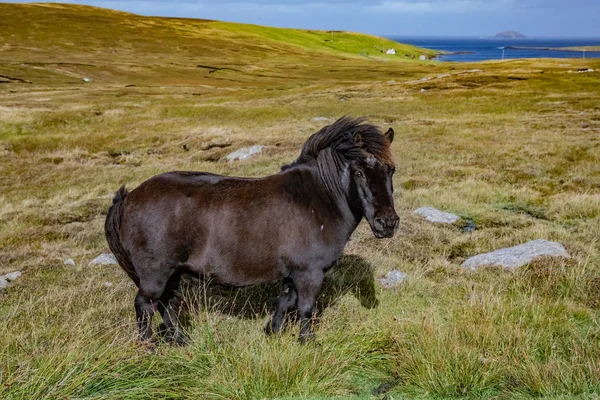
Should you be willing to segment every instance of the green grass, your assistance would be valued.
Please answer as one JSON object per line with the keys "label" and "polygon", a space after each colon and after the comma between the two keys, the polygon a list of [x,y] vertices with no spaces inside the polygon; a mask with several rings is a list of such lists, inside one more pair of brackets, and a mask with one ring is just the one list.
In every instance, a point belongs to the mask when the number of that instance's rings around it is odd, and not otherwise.
{"label": "green grass", "polygon": [[[344,398],[371,399],[371,391],[387,383],[388,398],[593,398],[600,389],[599,309],[600,305],[600,151],[600,108],[597,101],[600,74],[568,74],[578,68],[600,69],[599,60],[528,60],[463,64],[413,61],[400,56],[367,58],[359,54],[381,39],[347,33],[316,32],[285,30],[196,20],[151,18],[71,5],[36,6],[0,4],[2,19],[1,74],[31,82],[0,83],[0,274],[20,269],[24,275],[0,295],[0,398],[7,399]],[[157,173],[172,170],[200,170],[230,175],[259,176],[278,172],[279,166],[295,158],[307,137],[327,123],[314,117],[334,119],[344,114],[368,117],[370,121],[397,131],[393,149],[398,166],[394,181],[397,210],[402,222],[398,234],[391,240],[376,240],[363,223],[352,237],[341,265],[327,281],[318,302],[317,342],[304,346],[297,344],[297,325],[269,339],[261,332],[276,302],[277,284],[231,291],[190,285],[186,290],[188,346],[177,348],[161,342],[153,354],[136,342],[132,284],[118,266],[87,267],[89,260],[108,250],[101,227],[113,192],[124,182],[129,189]],[[514,272],[489,267],[476,272],[463,271],[459,265],[471,255],[540,238],[561,241],[572,256],[569,260],[541,259]],[[432,225],[411,213],[420,206],[435,206],[473,220],[479,229],[464,234],[459,227]],[[230,152],[253,143],[268,145],[263,155],[232,164],[217,161]],[[395,290],[382,289],[374,280],[394,268],[410,274],[407,282]],[[197,64],[230,68],[211,73]],[[229,147],[207,149],[209,143],[232,143]],[[76,267],[62,265],[66,257],[75,259]],[[40,29],[24,29],[27,20]]]}

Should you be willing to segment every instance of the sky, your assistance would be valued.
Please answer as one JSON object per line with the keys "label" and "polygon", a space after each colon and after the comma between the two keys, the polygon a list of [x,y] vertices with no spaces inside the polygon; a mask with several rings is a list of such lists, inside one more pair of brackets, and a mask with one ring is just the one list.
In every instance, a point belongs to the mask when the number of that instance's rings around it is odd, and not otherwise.
{"label": "sky", "polygon": [[375,0],[309,0],[305,1],[285,0],[135,0],[130,1],[114,0],[67,0],[60,2],[84,4],[127,11],[143,15],[202,18],[283,27],[314,29],[355,31],[379,35],[416,36],[491,36],[504,30],[516,30],[530,37],[600,37],[600,0],[385,0],[381,1]]}

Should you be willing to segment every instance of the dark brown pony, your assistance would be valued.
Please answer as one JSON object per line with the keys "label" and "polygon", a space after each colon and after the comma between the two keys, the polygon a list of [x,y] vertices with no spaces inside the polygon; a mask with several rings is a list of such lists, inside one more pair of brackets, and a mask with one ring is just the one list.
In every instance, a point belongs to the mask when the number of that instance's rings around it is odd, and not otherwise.
{"label": "dark brown pony", "polygon": [[300,340],[304,341],[313,335],[310,321],[313,315],[316,296],[322,284],[325,271],[335,265],[352,233],[364,216],[376,238],[392,237],[397,228],[399,219],[394,209],[392,179],[394,165],[390,148],[394,133],[391,128],[384,134],[375,126],[358,119],[343,117],[331,125],[324,127],[307,140],[298,159],[277,174],[261,178],[226,177],[202,172],[169,172],[150,178],[129,194],[123,186],[116,193],[106,219],[105,232],[109,246],[121,266],[139,288],[135,301],[140,338],[145,341],[152,337],[151,319],[156,309],[161,313],[167,332],[167,339],[182,343],[184,338],[176,322],[176,295],[182,274],[189,273],[224,284],[238,286],[251,285],[278,280],[283,280],[277,311],[267,328],[267,332],[279,332],[286,312],[292,307],[297,306],[300,318]]}

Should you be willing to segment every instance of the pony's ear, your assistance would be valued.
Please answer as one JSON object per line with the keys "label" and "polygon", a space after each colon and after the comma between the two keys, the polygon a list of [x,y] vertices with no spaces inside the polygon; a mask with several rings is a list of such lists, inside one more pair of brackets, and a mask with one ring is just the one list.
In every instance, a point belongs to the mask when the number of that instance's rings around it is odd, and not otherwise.
{"label": "pony's ear", "polygon": [[384,136],[388,139],[390,143],[393,142],[394,136],[394,130],[391,128],[389,128],[387,132],[385,132]]}

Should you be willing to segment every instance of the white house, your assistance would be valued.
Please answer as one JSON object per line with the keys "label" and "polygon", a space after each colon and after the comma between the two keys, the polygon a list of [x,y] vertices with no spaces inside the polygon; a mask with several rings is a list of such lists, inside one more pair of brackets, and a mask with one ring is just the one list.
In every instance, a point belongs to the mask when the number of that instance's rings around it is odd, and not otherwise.
{"label": "white house", "polygon": [[396,50],[393,48],[391,48],[387,50],[386,53],[387,54],[394,55],[396,54]]}

